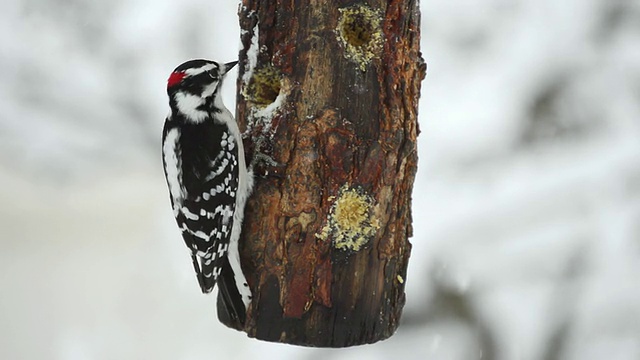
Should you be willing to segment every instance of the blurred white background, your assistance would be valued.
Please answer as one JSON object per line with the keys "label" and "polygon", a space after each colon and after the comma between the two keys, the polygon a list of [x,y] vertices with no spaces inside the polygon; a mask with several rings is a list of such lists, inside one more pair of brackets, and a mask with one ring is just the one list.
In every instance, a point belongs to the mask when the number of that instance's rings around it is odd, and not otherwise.
{"label": "blurred white background", "polygon": [[[378,344],[343,350],[311,349],[261,342],[218,324],[212,298],[200,296],[183,243],[171,214],[161,166],[160,135],[166,111],[165,86],[168,73],[183,60],[200,56],[231,62],[240,49],[235,0],[144,0],[100,2],[4,0],[0,17],[0,302],[0,359],[326,359],[523,359],[640,359],[640,0],[422,0],[422,50],[429,67],[420,102],[419,172],[414,191],[414,246],[407,281],[407,302],[401,327],[394,337]],[[233,80],[227,83],[226,104],[234,102]]]}

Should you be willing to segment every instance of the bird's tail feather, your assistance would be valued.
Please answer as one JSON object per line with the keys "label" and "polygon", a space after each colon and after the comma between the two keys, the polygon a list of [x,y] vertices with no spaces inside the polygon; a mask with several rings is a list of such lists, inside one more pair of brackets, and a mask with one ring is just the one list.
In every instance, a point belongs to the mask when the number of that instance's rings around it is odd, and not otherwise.
{"label": "bird's tail feather", "polygon": [[218,305],[218,316],[224,321],[222,318],[226,318],[232,323],[235,328],[240,329],[243,327],[246,317],[246,309],[240,293],[237,288],[234,274],[227,257],[224,257],[222,265],[222,270],[217,282],[219,288]]}
{"label": "bird's tail feather", "polygon": [[[213,275],[213,264],[210,262],[208,266],[205,262],[199,262],[199,258],[194,254],[192,254],[192,260],[195,272],[196,272],[198,281],[200,286],[203,293],[210,293],[213,289],[215,287],[216,281]],[[205,276],[206,273],[210,276]]]}
{"label": "bird's tail feather", "polygon": [[237,288],[234,273],[227,257],[220,259],[222,261],[220,274],[216,280],[214,276],[207,277],[203,274],[213,274],[214,268],[213,263],[202,263],[202,268],[197,256],[192,255],[193,264],[201,289],[203,293],[210,293],[217,282],[219,289],[219,294],[217,303],[218,313],[220,320],[233,326],[238,329],[242,329],[246,318],[246,309],[240,293]]}

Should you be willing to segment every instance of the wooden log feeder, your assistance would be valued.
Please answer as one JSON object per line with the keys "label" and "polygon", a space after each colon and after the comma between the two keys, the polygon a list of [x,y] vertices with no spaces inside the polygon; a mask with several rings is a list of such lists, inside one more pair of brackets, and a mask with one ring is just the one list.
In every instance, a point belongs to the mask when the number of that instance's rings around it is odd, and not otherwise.
{"label": "wooden log feeder", "polygon": [[411,198],[417,163],[417,113],[420,85],[427,71],[419,50],[420,41],[418,1],[394,0],[338,1],[292,0],[288,1],[244,0],[239,9],[242,45],[238,80],[237,117],[241,128],[251,134],[248,147],[256,147],[282,165],[277,176],[257,177],[253,196],[248,200],[241,240],[242,263],[254,296],[244,326],[233,322],[218,308],[220,321],[261,340],[316,347],[342,347],[375,342],[390,337],[397,329],[405,299],[404,287],[411,245],[408,239],[412,235]]}

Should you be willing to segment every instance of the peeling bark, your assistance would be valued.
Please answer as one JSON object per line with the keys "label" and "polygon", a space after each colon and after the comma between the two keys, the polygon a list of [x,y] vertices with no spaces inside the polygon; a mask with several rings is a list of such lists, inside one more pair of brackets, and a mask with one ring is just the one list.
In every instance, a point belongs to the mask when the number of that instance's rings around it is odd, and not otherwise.
{"label": "peeling bark", "polygon": [[[312,0],[284,1],[244,0],[239,11],[243,48],[240,54],[237,119],[255,137],[266,136],[267,153],[284,166],[279,176],[258,178],[253,196],[248,200],[241,242],[243,266],[254,296],[243,331],[258,339],[310,346],[341,347],[374,342],[388,338],[396,331],[405,299],[404,286],[411,245],[411,195],[417,160],[417,112],[420,84],[427,71],[419,51],[419,13],[417,1],[324,1]],[[227,326],[239,328],[222,317]],[[257,52],[257,63],[251,59]]]}

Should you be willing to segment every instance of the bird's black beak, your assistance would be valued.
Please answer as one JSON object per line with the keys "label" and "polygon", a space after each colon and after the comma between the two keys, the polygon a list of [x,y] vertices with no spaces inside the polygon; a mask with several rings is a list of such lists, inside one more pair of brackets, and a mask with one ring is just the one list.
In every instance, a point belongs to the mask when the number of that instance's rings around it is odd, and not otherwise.
{"label": "bird's black beak", "polygon": [[231,62],[224,64],[224,68],[222,72],[222,74],[224,74],[230,70],[232,68],[239,62],[237,61],[233,61],[235,62]]}

